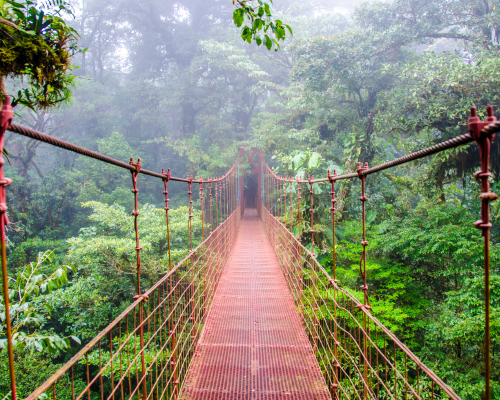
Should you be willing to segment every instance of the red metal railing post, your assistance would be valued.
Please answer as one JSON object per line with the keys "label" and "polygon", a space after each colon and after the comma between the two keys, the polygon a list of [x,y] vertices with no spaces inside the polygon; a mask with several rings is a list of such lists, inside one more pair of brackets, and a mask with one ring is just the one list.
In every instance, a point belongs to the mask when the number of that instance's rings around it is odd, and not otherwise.
{"label": "red metal railing post", "polygon": [[[280,204],[281,218],[281,222],[285,224],[284,225],[286,228],[286,198],[285,185],[283,180],[280,176],[279,180],[280,184]],[[284,198],[284,202],[283,204],[283,200]]]}
{"label": "red metal railing post", "polygon": [[289,186],[290,204],[289,208],[290,218],[290,231],[293,235],[293,210],[292,191],[292,180],[293,179],[289,178]]}
{"label": "red metal railing post", "polygon": [[163,168],[162,169],[162,175],[166,176],[163,180],[164,184],[164,190],[163,194],[165,195],[165,207],[164,209],[166,213],[167,238],[168,249],[169,271],[171,270],[171,248],[170,237],[169,220],[169,216],[168,212],[170,209],[168,205],[168,204],[170,200],[168,197],[168,182],[170,179],[171,175],[170,168],[168,170],[166,174]]}
{"label": "red metal railing post", "polygon": [[484,238],[484,277],[485,325],[485,335],[484,339],[485,357],[485,400],[491,400],[491,359],[490,348],[491,344],[490,317],[490,228],[491,228],[489,203],[499,198],[497,194],[490,192],[489,181],[491,174],[489,170],[491,143],[495,136],[495,134],[482,129],[492,123],[496,122],[492,106],[487,106],[487,119],[482,123],[477,115],[477,111],[475,107],[471,108],[471,115],[469,119],[469,131],[479,147],[481,169],[473,175],[475,178],[481,181],[481,220],[474,222],[474,226],[482,231],[482,235]]}
{"label": "red metal railing post", "polygon": [[239,179],[240,180],[239,185],[240,183],[240,200],[241,212],[241,216],[243,215],[244,211],[244,189],[244,180],[242,174]]}
{"label": "red metal railing post", "polygon": [[204,201],[203,194],[203,189],[204,191],[203,184],[203,178],[200,178],[200,182],[199,183],[200,187],[199,192],[201,209],[201,213],[202,231],[202,240],[203,242],[205,238],[204,223],[204,210],[203,199]]}
{"label": "red metal railing post", "polygon": [[310,192],[309,190],[310,196],[310,232],[311,248],[311,252],[314,257],[314,233],[316,232],[314,229],[314,220],[313,215],[314,211],[313,196],[314,193],[313,188],[313,183],[310,181],[314,180],[314,175],[311,179],[311,177],[308,178],[308,182],[310,186]]}
{"label": "red metal railing post", "polygon": [[301,202],[301,198],[302,200],[301,193],[301,182],[300,182],[298,177],[295,179],[297,180],[298,190],[298,204],[297,208],[298,212],[299,233],[298,237],[298,241],[301,242],[301,236],[302,232],[301,231],[302,226],[302,221]]}
{"label": "red metal railing post", "polygon": [[138,222],[139,211],[138,208],[138,200],[137,177],[141,168],[141,160],[139,157],[136,164],[132,157],[129,164],[136,168],[131,170],[133,187],[132,192],[134,195],[134,210],[132,214],[134,217],[134,226],[136,242],[136,253],[137,267],[136,271],[137,281],[137,294],[133,299],[137,299],[141,298],[142,300],[139,306],[140,341],[141,363],[142,396],[143,400],[147,400],[147,390],[146,373],[144,339],[144,302],[149,298],[141,294],[141,284],[140,280],[141,266],[141,261],[140,252],[142,248],[139,241]]}
{"label": "red metal railing post", "polygon": [[281,215],[281,211],[280,202],[281,201],[280,194],[279,185],[279,181],[276,176],[275,178],[276,186],[276,215],[277,219],[279,219]]}
{"label": "red metal railing post", "polygon": [[218,204],[219,201],[218,196],[218,189],[219,181],[218,179],[214,182],[216,183],[215,187],[215,191],[216,207],[216,225],[217,227],[219,223],[218,222],[219,213],[218,212],[219,209]]}
{"label": "red metal railing post", "polygon": [[281,181],[282,187],[282,197],[284,198],[283,217],[282,222],[286,230],[287,224],[287,215],[286,217],[287,211],[287,200],[286,185],[286,181],[284,180]]}
{"label": "red metal railing post", "polygon": [[276,202],[276,208],[275,210],[276,218],[273,222],[273,230],[274,246],[276,249],[278,236],[277,233],[277,222],[280,215],[280,211],[279,210],[280,206],[279,189],[279,182],[276,176],[274,177],[276,190],[275,192]]}
{"label": "red metal railing post", "polygon": [[[174,326],[173,300],[173,295],[172,291],[173,289],[172,274],[169,278],[168,291],[170,311],[169,325],[170,345],[170,349],[172,352],[172,361],[170,362],[173,372],[173,378],[175,387],[174,390],[174,398],[176,398],[177,383],[175,383],[177,380],[177,359],[176,338]],[[172,269],[171,258],[171,243],[170,238],[169,215],[169,209],[168,186],[168,182],[171,176],[170,167],[166,174],[163,168],[161,173],[166,177],[163,179],[164,185],[165,205],[167,234],[168,255],[169,265],[169,273]]]}
{"label": "red metal railing post", "polygon": [[367,201],[367,197],[365,195],[365,185],[366,175],[363,174],[363,171],[368,170],[368,163],[365,163],[365,167],[361,167],[361,163],[358,163],[356,172],[357,172],[361,181],[361,195],[360,200],[362,203],[362,243],[363,248],[360,263],[360,273],[363,280],[363,284],[361,287],[364,293],[364,304],[367,309],[371,308],[369,304],[368,293],[367,279],[366,270],[366,248],[369,244],[366,240],[366,211],[365,202]]}
{"label": "red metal railing post", "polygon": [[339,282],[336,278],[336,242],[335,219],[335,211],[336,213],[335,205],[337,201],[335,198],[335,182],[334,178],[338,175],[334,169],[334,173],[332,176],[328,170],[328,177],[331,183],[331,189],[330,193],[331,197],[331,206],[330,210],[332,214],[332,259],[333,279],[329,282],[333,285],[334,295],[334,366],[334,382],[332,386],[333,398],[335,400],[339,400],[339,374],[340,364],[338,358],[338,344],[339,346],[337,327],[337,283]]}
{"label": "red metal railing post", "polygon": [[6,192],[5,188],[11,184],[12,180],[4,176],[3,166],[5,162],[3,155],[5,132],[10,125],[13,118],[13,113],[10,96],[5,96],[4,103],[0,115],[0,223],[1,245],[2,271],[2,284],[5,312],[6,333],[10,383],[12,396],[12,400],[17,400],[17,395],[14,360],[12,337],[12,332],[10,311],[9,302],[8,277],[7,264],[5,228],[9,223],[7,213],[8,208],[6,202]]}
{"label": "red metal railing post", "polygon": [[[220,178],[217,178],[216,183],[216,194],[215,192],[216,198],[215,206],[216,208],[216,220],[217,228],[219,225],[219,212],[220,206],[219,201],[220,193],[219,186],[220,182]],[[220,232],[218,232],[216,238],[216,252],[217,256],[215,264],[217,279],[218,280],[219,276],[219,272],[220,250]]]}
{"label": "red metal railing post", "polygon": [[210,233],[214,232],[213,231],[213,227],[212,208],[212,183],[213,179],[211,177],[209,180],[209,210],[210,228]]}
{"label": "red metal railing post", "polygon": [[195,284],[194,257],[192,235],[192,220],[193,216],[192,211],[192,206],[193,202],[192,197],[192,188],[193,176],[189,177],[188,175],[188,193],[189,197],[188,222],[188,227],[190,239],[190,267],[191,271],[190,288],[190,315],[189,319],[192,325],[191,330],[191,340],[195,341],[195,290],[194,286]]}
{"label": "red metal railing post", "polygon": [[270,187],[269,183],[270,177],[269,179],[269,174],[267,169],[267,165],[265,163],[265,183],[266,187],[265,196],[266,207],[269,211],[271,207],[270,204],[269,187]]}
{"label": "red metal railing post", "polygon": [[[202,266],[202,291],[203,313],[203,320],[206,316],[206,292],[205,294],[206,286],[206,265],[201,258]],[[199,186],[200,184],[199,194],[200,198],[201,212],[202,236],[202,243],[205,239],[204,224],[204,218],[203,189],[204,191],[203,184],[203,179],[201,176]],[[204,252],[202,248],[201,253],[203,256]]]}
{"label": "red metal railing post", "polygon": [[[223,192],[222,199],[223,200],[222,205],[223,208],[222,213],[222,223],[227,218],[226,209],[226,178],[223,178],[222,183]],[[225,245],[225,240],[224,243]]]}
{"label": "red metal railing post", "polygon": [[[300,293],[300,308],[302,316],[304,315],[304,276],[301,271],[302,255],[302,249],[299,245],[299,259],[298,257],[299,263],[299,269],[300,273],[299,277]],[[301,198],[302,200],[301,193],[301,183],[298,177],[296,179],[298,187],[298,203],[297,207],[298,215],[298,228],[299,226],[298,242],[301,243],[302,227],[302,221]]]}
{"label": "red metal railing post", "polygon": [[366,267],[366,248],[369,244],[366,240],[366,210],[365,203],[368,199],[365,195],[365,185],[366,175],[363,174],[364,171],[369,169],[368,164],[366,162],[363,168],[359,162],[356,171],[361,181],[361,195],[360,199],[362,203],[362,244],[363,248],[360,263],[360,272],[363,280],[363,284],[361,287],[364,293],[364,301],[362,306],[358,307],[363,314],[363,347],[364,369],[363,373],[364,387],[364,398],[368,399],[368,363],[367,336],[366,316],[365,309],[371,309],[369,304]]}
{"label": "red metal railing post", "polygon": [[258,202],[256,205],[258,212],[259,218],[261,218],[262,220],[261,209],[260,204],[262,196],[262,187],[261,189],[262,181],[261,173],[262,169],[262,156],[260,151],[258,151],[258,165],[257,163],[258,171],[258,190],[257,192]]}
{"label": "red metal railing post", "polygon": [[[319,326],[317,314],[316,286],[316,279],[315,264],[313,261],[311,271],[312,276],[313,302],[314,319],[313,323],[314,327],[313,334],[314,351],[316,352],[317,348],[318,332],[318,326]],[[313,215],[314,211],[313,195],[314,193],[312,180],[314,180],[314,176],[308,178],[308,182],[310,186],[310,223],[311,251],[308,257],[314,258],[316,254],[314,252],[314,233],[316,232],[314,228],[314,219]]]}

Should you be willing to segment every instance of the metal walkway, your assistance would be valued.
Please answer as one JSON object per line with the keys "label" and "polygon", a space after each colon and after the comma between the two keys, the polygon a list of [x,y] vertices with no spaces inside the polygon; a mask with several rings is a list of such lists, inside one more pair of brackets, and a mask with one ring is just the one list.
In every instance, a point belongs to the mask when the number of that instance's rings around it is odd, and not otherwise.
{"label": "metal walkway", "polygon": [[246,209],[227,265],[224,271],[201,337],[180,399],[199,399],[330,399],[327,387],[279,266],[278,261],[254,209]]}

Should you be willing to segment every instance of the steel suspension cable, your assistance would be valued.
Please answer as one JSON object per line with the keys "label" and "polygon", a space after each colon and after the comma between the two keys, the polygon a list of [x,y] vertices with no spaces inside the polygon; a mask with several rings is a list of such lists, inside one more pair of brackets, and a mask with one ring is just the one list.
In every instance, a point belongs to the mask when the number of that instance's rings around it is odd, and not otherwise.
{"label": "steel suspension cable", "polygon": [[[379,165],[363,171],[363,175],[367,175],[400,165],[438,153],[445,150],[454,148],[473,142],[474,140],[470,134],[466,134],[450,139],[429,147]],[[359,175],[355,172],[336,176],[334,180],[339,180],[357,178]],[[329,181],[328,177],[313,180],[312,183],[325,182]],[[496,133],[500,129],[496,125],[492,124],[488,131],[496,129]],[[278,177],[271,169],[271,173],[279,180],[283,180],[285,178]],[[309,181],[301,178],[301,183],[308,183]]]}

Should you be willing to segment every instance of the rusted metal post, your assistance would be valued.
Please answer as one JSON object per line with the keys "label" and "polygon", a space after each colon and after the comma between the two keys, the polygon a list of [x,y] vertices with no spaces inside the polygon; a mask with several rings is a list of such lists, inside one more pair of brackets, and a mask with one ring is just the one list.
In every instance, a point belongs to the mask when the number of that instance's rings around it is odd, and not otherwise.
{"label": "rusted metal post", "polygon": [[281,206],[280,187],[280,182],[278,178],[277,177],[275,178],[276,182],[276,192],[277,206],[277,210],[276,214],[277,218],[280,218],[281,216]]}
{"label": "rusted metal post", "polygon": [[[317,349],[318,331],[319,322],[318,321],[317,312],[316,289],[316,282],[315,263],[313,262],[311,268],[312,280],[313,292],[312,290],[313,298],[313,308],[314,316],[313,327],[314,325],[313,334],[314,335],[313,340],[314,346],[313,346],[315,353]],[[313,215],[314,211],[313,195],[314,193],[312,180],[314,180],[314,176],[308,178],[308,182],[310,186],[310,225],[311,251],[309,255],[310,258],[314,258],[316,254],[314,252],[314,233],[316,232],[314,228],[314,219]]]}
{"label": "rusted metal post", "polygon": [[366,268],[366,248],[369,244],[366,240],[366,210],[365,203],[368,199],[365,195],[365,184],[366,176],[362,173],[369,168],[366,162],[363,168],[359,162],[356,171],[361,181],[361,195],[360,199],[362,203],[362,244],[363,248],[360,263],[360,272],[363,280],[363,284],[361,287],[364,293],[364,302],[362,307],[358,307],[363,314],[363,345],[364,369],[363,373],[364,387],[364,398],[368,399],[368,366],[367,333],[367,325],[365,309],[369,309],[371,308],[369,304]]}
{"label": "rusted metal post", "polygon": [[[300,305],[301,315],[304,316],[304,275],[302,271],[302,248],[300,245],[299,250],[299,258],[298,256],[299,264],[299,274],[300,296]],[[297,176],[296,180],[298,187],[298,202],[297,206],[298,218],[298,240],[301,244],[302,226],[302,220],[301,201],[302,197],[301,196],[301,182]]]}
{"label": "rusted metal post", "polygon": [[[286,228],[286,193],[285,184],[283,178],[280,178],[280,200],[281,218],[282,222]],[[283,200],[284,198],[284,202],[283,204]]]}
{"label": "rusted metal post", "polygon": [[334,310],[334,382],[332,386],[333,398],[335,400],[339,400],[339,394],[338,390],[339,384],[339,372],[340,366],[338,358],[338,345],[340,344],[338,340],[337,325],[337,283],[339,282],[336,278],[336,259],[335,212],[336,212],[335,205],[337,201],[335,197],[335,182],[334,178],[338,175],[335,170],[332,176],[328,170],[328,178],[331,184],[331,189],[330,193],[331,197],[331,205],[330,210],[332,214],[332,260],[333,278],[331,282],[334,292],[334,303],[333,301]]}
{"label": "rusted metal post", "polygon": [[139,210],[138,209],[138,199],[137,178],[139,171],[141,167],[141,162],[140,157],[135,164],[132,157],[130,160],[130,165],[134,166],[135,170],[131,171],[132,176],[133,188],[131,191],[134,195],[134,203],[135,207],[132,213],[134,217],[134,224],[136,244],[136,249],[137,267],[136,271],[137,281],[137,294],[140,295],[141,291],[140,277],[141,263],[140,252],[142,249],[139,242],[138,223]]}
{"label": "rusted metal post", "polygon": [[[169,324],[170,346],[170,350],[172,353],[172,358],[171,365],[173,372],[173,379],[175,383],[177,380],[177,359],[176,338],[174,326],[173,299],[173,292],[172,294],[173,287],[172,274],[169,278],[168,290],[170,313]],[[169,228],[169,209],[168,186],[168,182],[170,179],[171,173],[169,168],[166,174],[163,168],[162,173],[165,177],[163,180],[164,184],[165,206],[166,218],[168,251],[169,269],[169,273],[172,269],[171,256],[170,226]],[[176,394],[177,386],[174,387],[174,398],[176,398]]]}
{"label": "rusted metal post", "polygon": [[273,222],[273,230],[274,246],[277,246],[278,236],[277,227],[280,214],[279,189],[279,182],[276,176],[275,178],[276,192],[276,218]]}
{"label": "rusted metal post", "polygon": [[226,213],[226,180],[224,177],[222,180],[222,192],[223,190],[222,197],[222,215],[221,222],[224,222],[227,216]]}
{"label": "rusted metal post", "polygon": [[219,224],[219,204],[218,206],[219,201],[218,196],[219,198],[218,191],[219,181],[218,179],[214,182],[216,183],[215,188],[216,207],[216,228]]}
{"label": "rusted metal post", "polygon": [[[220,234],[221,233],[217,232],[216,241],[216,253],[217,255],[215,265],[215,269],[216,269],[215,273],[217,277],[217,281],[219,277],[219,264],[220,256],[219,258],[220,252]],[[218,178],[217,177],[216,184],[216,200],[215,204],[216,210],[217,228],[219,225],[219,211],[220,207],[219,200],[219,183],[220,179]]]}
{"label": "rusted metal post", "polygon": [[365,184],[366,176],[362,173],[369,168],[366,162],[363,168],[359,162],[356,171],[361,181],[361,195],[360,200],[362,203],[362,243],[363,248],[360,263],[360,273],[363,280],[363,284],[361,287],[364,293],[364,304],[366,308],[370,309],[368,295],[368,291],[366,269],[366,248],[369,244],[366,240],[366,211],[365,202],[367,201],[367,197],[365,195]]}
{"label": "rusted metal post", "polygon": [[266,166],[266,174],[265,172],[266,180],[266,201],[267,209],[270,210],[271,208],[270,185],[270,176],[269,174],[267,164]]}
{"label": "rusted metal post", "polygon": [[308,180],[310,187],[310,192],[309,190],[310,196],[310,232],[311,248],[311,252],[313,256],[315,256],[314,251],[314,233],[316,232],[314,229],[314,220],[313,215],[314,211],[313,198],[314,191],[313,190],[313,183],[310,181],[314,180],[314,175],[313,178],[309,177]]}
{"label": "rusted metal post", "polygon": [[301,182],[300,182],[298,177],[295,179],[297,180],[298,190],[298,207],[297,205],[299,229],[298,241],[301,242],[301,233],[302,235],[301,228],[302,221],[301,202],[301,198],[302,200],[301,193]]}
{"label": "rusted metal post", "polygon": [[282,222],[285,228],[286,228],[287,224],[287,215],[286,217],[287,211],[287,200],[286,185],[286,181],[284,180],[282,180],[282,196],[284,199],[283,215],[283,219]]}
{"label": "rusted metal post", "polygon": [[289,178],[289,188],[290,204],[289,208],[290,218],[290,231],[292,234],[293,236],[293,210],[292,191],[292,180],[293,179]]}
{"label": "rusted metal post", "polygon": [[139,306],[140,341],[141,351],[141,364],[142,396],[143,400],[147,400],[146,364],[145,366],[144,329],[143,323],[144,317],[144,301],[147,301],[148,297],[141,294],[141,285],[140,281],[141,265],[141,261],[140,252],[142,248],[139,241],[138,222],[139,211],[138,208],[138,200],[137,177],[141,168],[141,160],[139,157],[136,164],[132,157],[129,164],[136,169],[131,170],[133,187],[132,192],[134,195],[134,210],[132,214],[134,217],[134,226],[136,242],[136,251],[137,267],[136,271],[137,281],[137,295],[133,297],[136,299],[142,298],[142,300]]}
{"label": "rusted metal post", "polygon": [[171,264],[171,248],[170,237],[169,220],[169,216],[168,212],[170,209],[168,204],[170,200],[168,197],[168,182],[171,176],[170,167],[167,172],[166,174],[163,168],[162,171],[162,175],[166,176],[163,180],[164,184],[164,190],[163,194],[165,195],[165,207],[164,209],[166,213],[167,238],[168,249],[169,271],[170,271],[172,267]]}
{"label": "rusted metal post", "polygon": [[[206,312],[206,295],[205,291],[206,287],[206,263],[200,258],[202,265],[202,290],[203,312],[203,318],[205,318],[207,313]],[[203,199],[204,201],[203,192],[204,188],[203,187],[203,179],[201,176],[199,186],[199,191],[201,210],[202,237],[202,243],[205,239],[204,224],[204,208]],[[203,255],[205,253],[202,248],[201,254]]]}
{"label": "rusted metal post", "polygon": [[212,178],[210,178],[209,181],[209,210],[210,228],[210,233],[214,232],[213,231],[213,220],[212,215],[213,217],[212,206]]}
{"label": "rusted metal post", "polygon": [[189,205],[188,214],[188,227],[190,239],[190,266],[191,270],[190,295],[190,320],[192,325],[191,330],[191,338],[194,342],[195,338],[195,294],[194,281],[195,277],[194,266],[194,257],[192,235],[192,217],[193,219],[192,208],[193,201],[192,198],[192,188],[193,176],[189,177],[189,175],[187,176],[188,184]]}
{"label": "rusted metal post", "polygon": [[261,187],[262,183],[262,179],[261,175],[262,167],[262,157],[260,151],[258,151],[258,162],[257,167],[258,171],[258,188],[257,195],[258,201],[256,205],[258,212],[259,218],[261,218],[262,220],[260,201],[261,203],[262,189]]}
{"label": "rusted metal post", "polygon": [[485,357],[485,400],[491,400],[491,365],[490,345],[491,341],[490,320],[490,228],[491,228],[489,203],[499,198],[497,194],[490,192],[489,181],[491,174],[489,170],[491,143],[495,136],[495,133],[483,128],[492,123],[496,122],[492,106],[487,106],[487,119],[482,123],[477,115],[477,111],[475,107],[471,108],[471,115],[469,119],[469,131],[479,147],[481,169],[473,175],[475,178],[481,181],[481,220],[474,222],[474,226],[482,231],[482,235],[484,238],[484,282],[485,320],[485,335],[484,339]]}
{"label": "rusted metal post", "polygon": [[10,126],[13,118],[13,113],[10,96],[5,96],[4,103],[0,115],[0,222],[1,246],[2,268],[2,284],[5,313],[5,318],[8,356],[10,384],[11,388],[12,400],[17,400],[17,395],[12,336],[11,320],[9,302],[8,277],[7,264],[5,228],[9,223],[7,213],[6,192],[5,188],[11,184],[12,180],[4,176],[3,166],[5,162],[3,155],[4,142],[6,129]]}
{"label": "rusted metal post", "polygon": [[244,181],[243,176],[240,176],[240,193],[241,211],[241,215],[243,215],[244,209]]}
{"label": "rusted metal post", "polygon": [[204,223],[204,208],[203,199],[204,201],[203,194],[203,190],[204,190],[203,186],[204,182],[203,183],[203,179],[201,176],[199,184],[200,186],[199,192],[201,209],[201,213],[202,233],[202,240],[203,242],[205,238]]}

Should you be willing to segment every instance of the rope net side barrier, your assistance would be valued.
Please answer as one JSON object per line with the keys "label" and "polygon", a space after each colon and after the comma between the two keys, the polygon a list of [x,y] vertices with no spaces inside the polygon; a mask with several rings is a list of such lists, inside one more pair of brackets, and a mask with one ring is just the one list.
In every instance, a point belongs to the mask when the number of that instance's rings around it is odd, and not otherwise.
{"label": "rope net side barrier", "polygon": [[[479,148],[481,167],[473,176],[481,182],[481,219],[473,223],[480,230],[484,239],[484,309],[485,319],[484,332],[485,362],[485,399],[491,399],[490,362],[490,267],[489,254],[491,222],[489,212],[489,203],[499,197],[489,189],[489,162],[491,143],[500,127],[494,116],[492,107],[487,107],[487,119],[483,123],[477,116],[477,111],[473,107],[469,121],[469,133],[371,168],[358,162],[356,172],[340,175],[327,171],[327,178],[315,179],[313,175],[305,179],[278,176],[259,154],[263,175],[258,197],[258,211],[277,256],[312,346],[329,388],[332,399],[434,399],[443,398],[456,400],[461,398],[374,316],[370,305],[366,266],[368,241],[366,231],[366,179],[370,174],[419,159],[475,141]],[[335,217],[336,209],[335,182],[342,179],[359,179],[361,188],[362,249],[359,261],[359,268],[363,301],[359,301],[337,278],[336,268]],[[331,277],[315,257],[315,215],[318,211],[331,213],[332,245],[331,252],[333,268]],[[320,182],[330,182],[331,207],[326,210],[315,210],[313,185]],[[304,214],[309,218],[307,231],[301,232]],[[303,236],[309,239],[308,249],[300,242]],[[298,224],[298,237],[293,233]],[[311,207],[304,212],[302,206]]]}

